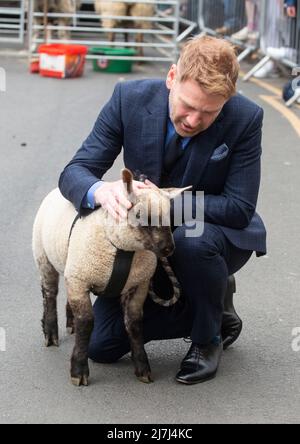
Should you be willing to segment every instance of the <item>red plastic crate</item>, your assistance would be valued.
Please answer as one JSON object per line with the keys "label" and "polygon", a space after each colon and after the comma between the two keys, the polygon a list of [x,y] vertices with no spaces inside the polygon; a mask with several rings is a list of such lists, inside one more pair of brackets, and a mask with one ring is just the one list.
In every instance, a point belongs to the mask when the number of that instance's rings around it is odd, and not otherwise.
{"label": "red plastic crate", "polygon": [[50,44],[40,46],[38,51],[40,55],[39,68],[40,66],[40,75],[47,77],[51,77],[63,79],[64,78],[73,78],[82,76],[84,70],[86,55],[88,51],[87,47],[80,45]]}

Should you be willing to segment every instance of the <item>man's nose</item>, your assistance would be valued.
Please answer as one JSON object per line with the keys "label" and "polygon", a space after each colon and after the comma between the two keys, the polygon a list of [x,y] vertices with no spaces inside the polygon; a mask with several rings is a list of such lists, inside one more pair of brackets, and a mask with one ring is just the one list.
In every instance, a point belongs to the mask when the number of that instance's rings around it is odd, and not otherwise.
{"label": "man's nose", "polygon": [[196,114],[191,114],[187,117],[186,122],[192,129],[198,128],[197,127],[201,124],[202,120],[202,116],[198,113]]}

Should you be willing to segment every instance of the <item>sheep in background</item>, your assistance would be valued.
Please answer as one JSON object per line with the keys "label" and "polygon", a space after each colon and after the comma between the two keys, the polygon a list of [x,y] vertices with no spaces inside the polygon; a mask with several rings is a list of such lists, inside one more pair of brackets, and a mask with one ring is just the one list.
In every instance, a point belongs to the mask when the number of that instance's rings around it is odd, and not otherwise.
{"label": "sheep in background", "polygon": [[[33,231],[33,251],[35,261],[40,273],[44,305],[43,328],[47,346],[58,345],[57,301],[59,274],[64,275],[68,298],[67,313],[67,327],[76,332],[76,341],[71,361],[71,378],[74,386],[88,385],[89,370],[88,361],[88,346],[93,327],[93,312],[90,297],[90,291],[99,297],[103,294],[111,277],[117,250],[133,251],[134,255],[127,281],[121,293],[121,301],[124,311],[125,324],[130,340],[136,376],[143,382],[152,382],[151,371],[143,342],[142,327],[143,305],[148,293],[149,285],[157,264],[157,256],[168,256],[174,251],[174,242],[170,226],[163,225],[169,218],[170,200],[190,188],[161,190],[157,189],[145,189],[135,196],[133,192],[133,177],[131,172],[126,169],[122,171],[124,192],[133,204],[133,208],[128,212],[128,221],[118,225],[104,209],[99,208],[87,216],[80,219],[74,224],[76,211],[72,204],[63,197],[57,189],[48,195],[43,202],[36,216]],[[148,226],[148,211],[151,207],[151,216],[159,221],[158,226]]]}
{"label": "sheep in background", "polygon": [[[77,9],[79,9],[81,4],[81,0],[48,0],[48,13],[75,13]],[[71,26],[72,22],[72,19],[67,17],[62,17],[58,18],[48,18],[48,24],[52,26],[57,24],[59,26]],[[59,29],[57,32],[59,39],[64,40],[69,40],[71,36],[70,30]],[[42,0],[36,0],[34,4],[35,8],[35,12],[43,13],[44,11],[45,2]],[[34,26],[44,26],[44,17],[34,17]],[[33,41],[35,41],[41,36],[39,35],[44,35],[42,30],[35,30],[33,36]],[[47,28],[45,37],[47,41],[51,40],[53,37],[53,31]],[[32,50],[36,48],[35,43]]]}
{"label": "sheep in background", "polygon": [[[95,9],[98,14],[104,16],[120,16],[153,17],[155,13],[155,8],[153,4],[137,3],[111,2],[104,0],[95,0]],[[132,24],[128,21],[121,22],[117,19],[105,18],[101,20],[103,28],[115,28],[120,26],[127,27],[131,26],[138,29],[151,29],[151,22],[147,21],[136,21]],[[139,32],[136,36],[136,43],[143,43],[143,34]],[[109,41],[112,42],[115,40],[115,32],[110,32],[108,36]],[[143,47],[138,47],[138,53],[141,57],[143,54]],[[127,36],[125,36],[125,40],[127,41]]]}
{"label": "sheep in background", "polygon": [[[97,14],[104,16],[127,16],[128,8],[128,4],[122,2],[118,2],[114,3],[102,0],[95,0],[95,10]],[[115,28],[121,26],[127,27],[127,23],[111,18],[102,18],[102,28]],[[115,39],[115,32],[108,32],[108,40],[112,43]],[[127,33],[125,36],[127,42]]]}

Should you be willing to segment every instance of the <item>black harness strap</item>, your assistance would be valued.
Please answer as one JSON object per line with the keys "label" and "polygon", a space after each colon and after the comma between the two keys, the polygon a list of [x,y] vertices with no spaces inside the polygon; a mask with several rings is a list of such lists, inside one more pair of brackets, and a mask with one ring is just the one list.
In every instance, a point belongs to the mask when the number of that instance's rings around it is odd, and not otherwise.
{"label": "black harness strap", "polygon": [[80,216],[78,213],[74,220],[70,229],[69,237],[68,242],[69,243],[70,243],[70,239],[74,228],[77,222],[80,218]]}
{"label": "black harness strap", "polygon": [[131,252],[118,249],[116,255],[113,268],[112,274],[109,282],[104,292],[103,291],[103,296],[109,298],[113,298],[120,297],[121,293],[125,286],[128,279],[133,259],[135,252],[133,251]]}
{"label": "black harness strap", "polygon": [[[114,262],[112,274],[108,283],[107,287],[101,295],[108,298],[115,298],[120,297],[121,293],[125,286],[128,279],[131,268],[132,263],[135,252],[133,251],[126,251],[118,249],[117,250]],[[78,213],[72,224],[70,231],[69,238],[69,243],[74,228],[77,222],[81,218]]]}

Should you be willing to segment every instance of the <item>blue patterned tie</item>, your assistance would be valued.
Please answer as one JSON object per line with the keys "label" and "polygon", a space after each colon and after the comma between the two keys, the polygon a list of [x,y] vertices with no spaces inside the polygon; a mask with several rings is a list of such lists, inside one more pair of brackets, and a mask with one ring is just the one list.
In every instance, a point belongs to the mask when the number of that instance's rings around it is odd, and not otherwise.
{"label": "blue patterned tie", "polygon": [[176,133],[175,134],[169,143],[166,148],[166,152],[164,160],[164,168],[165,172],[169,173],[178,160],[181,158],[184,153],[184,151],[182,145],[182,137]]}

